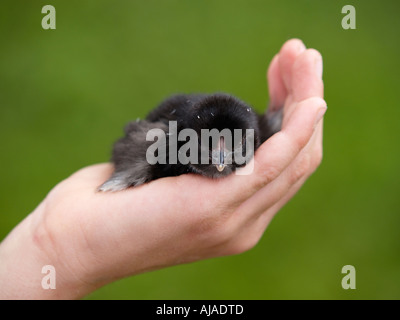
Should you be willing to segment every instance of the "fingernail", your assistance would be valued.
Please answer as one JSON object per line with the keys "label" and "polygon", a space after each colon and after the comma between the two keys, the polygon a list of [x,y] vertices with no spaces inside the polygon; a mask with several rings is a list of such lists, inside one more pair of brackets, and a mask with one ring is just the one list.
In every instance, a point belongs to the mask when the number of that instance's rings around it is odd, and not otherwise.
{"label": "fingernail", "polygon": [[323,66],[322,59],[319,55],[315,60],[315,64],[316,72],[319,78],[322,78],[323,72]]}
{"label": "fingernail", "polygon": [[327,108],[327,106],[325,107],[323,107],[319,109],[316,116],[315,121],[314,127],[320,122],[326,112]]}

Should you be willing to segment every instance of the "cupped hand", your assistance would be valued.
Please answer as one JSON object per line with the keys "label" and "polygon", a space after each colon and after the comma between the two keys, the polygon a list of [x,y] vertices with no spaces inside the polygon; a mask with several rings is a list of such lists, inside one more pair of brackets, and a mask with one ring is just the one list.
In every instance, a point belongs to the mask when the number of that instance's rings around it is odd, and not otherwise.
{"label": "cupped hand", "polygon": [[[36,259],[55,266],[59,283],[57,297],[79,298],[108,283],[120,278],[160,268],[214,257],[241,253],[253,247],[259,240],[273,217],[284,204],[288,202],[320,164],[322,157],[322,118],[326,110],[326,105],[323,99],[322,56],[314,49],[306,49],[301,40],[293,39],[286,42],[272,61],[267,73],[270,97],[270,109],[283,108],[284,115],[282,129],[265,142],[257,151],[253,160],[254,171],[247,175],[231,175],[222,179],[211,179],[191,174],[160,179],[138,187],[115,193],[96,192],[97,187],[110,177],[113,169],[111,164],[94,165],[80,170],[56,186],[42,203],[28,219],[34,245],[42,254]],[[8,237],[15,237],[16,228]],[[6,238],[4,245],[13,241]]]}

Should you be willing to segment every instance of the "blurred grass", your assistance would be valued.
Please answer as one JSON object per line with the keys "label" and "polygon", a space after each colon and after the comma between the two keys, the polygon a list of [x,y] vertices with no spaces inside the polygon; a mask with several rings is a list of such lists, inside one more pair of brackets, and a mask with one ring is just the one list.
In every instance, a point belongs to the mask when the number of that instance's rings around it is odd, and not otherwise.
{"label": "blurred grass", "polygon": [[[328,107],[325,123],[324,163],[298,194],[276,217],[256,248],[239,256],[219,258],[157,271],[116,282],[92,294],[88,299],[305,299],[309,298],[326,299],[400,299],[400,236],[399,159],[400,113],[397,101],[400,47],[399,1],[374,1],[354,2],[357,12],[357,30],[341,29],[341,8],[349,1],[221,1],[58,1],[2,1],[0,5],[0,176],[0,240],[40,202],[55,184],[83,166],[108,160],[111,146],[127,121],[142,117],[168,95],[179,92],[206,92],[225,91],[238,96],[262,111],[268,98],[265,81],[265,71],[270,61],[286,39],[300,37],[307,46],[317,48],[324,56],[324,78]],[[41,28],[41,7],[46,4],[53,4],[57,11],[57,30],[45,31]],[[341,288],[341,267],[347,264],[355,265],[357,272],[357,289],[346,291]]]}

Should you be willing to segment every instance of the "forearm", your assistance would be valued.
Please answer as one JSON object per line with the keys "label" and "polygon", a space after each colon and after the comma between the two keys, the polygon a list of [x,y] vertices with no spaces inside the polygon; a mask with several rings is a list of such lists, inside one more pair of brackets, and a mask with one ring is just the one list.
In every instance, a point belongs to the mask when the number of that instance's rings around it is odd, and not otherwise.
{"label": "forearm", "polygon": [[[83,297],[94,289],[89,286],[81,283],[66,272],[57,260],[56,256],[41,246],[40,232],[38,233],[41,221],[40,217],[44,206],[40,205],[37,209],[19,224],[6,238],[0,245],[0,299],[74,299]],[[47,281],[48,271],[42,274],[42,268],[48,265],[55,266],[55,274],[54,283]],[[49,283],[56,285],[55,289],[47,288]]]}

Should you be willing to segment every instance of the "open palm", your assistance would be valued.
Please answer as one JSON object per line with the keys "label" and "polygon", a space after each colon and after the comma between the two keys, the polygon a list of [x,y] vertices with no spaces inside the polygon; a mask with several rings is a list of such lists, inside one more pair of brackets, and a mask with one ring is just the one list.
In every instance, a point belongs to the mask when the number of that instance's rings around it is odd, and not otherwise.
{"label": "open palm", "polygon": [[[173,265],[224,255],[237,254],[252,248],[259,240],[272,218],[286,202],[290,200],[321,162],[322,154],[322,117],[326,110],[326,105],[323,99],[322,58],[316,50],[306,49],[300,40],[294,39],[286,42],[278,54],[273,58],[268,71],[270,106],[273,110],[284,107],[284,116],[282,129],[263,144],[257,151],[254,158],[254,171],[249,175],[231,175],[222,179],[211,179],[192,174],[159,179],[138,187],[115,193],[98,193],[95,189],[110,177],[113,169],[111,164],[99,164],[82,169],[56,186],[37,209],[28,217],[32,239],[39,251],[44,264],[55,265],[59,279],[58,286],[67,289],[62,291],[56,289],[58,298],[79,298],[107,283],[123,277]],[[3,247],[17,238],[18,226],[3,243]]]}

